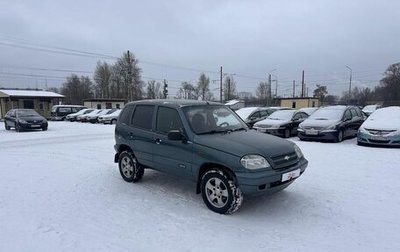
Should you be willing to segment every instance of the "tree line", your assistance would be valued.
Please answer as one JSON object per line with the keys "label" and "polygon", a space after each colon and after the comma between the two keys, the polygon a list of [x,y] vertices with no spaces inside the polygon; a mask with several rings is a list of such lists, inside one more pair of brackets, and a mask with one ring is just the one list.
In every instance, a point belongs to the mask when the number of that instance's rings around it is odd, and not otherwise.
{"label": "tree line", "polygon": [[[147,83],[142,80],[142,70],[139,66],[139,62],[133,53],[127,51],[113,64],[99,61],[96,66],[92,80],[89,76],[80,76],[73,74],[67,77],[59,92],[65,96],[65,103],[70,104],[83,104],[83,100],[91,98],[116,98],[131,101],[143,99],[156,99],[169,98],[203,100],[211,101],[215,100],[219,101],[221,97],[215,97],[214,93],[220,93],[219,85],[215,90],[210,90],[210,79],[205,73],[201,73],[196,81],[183,81],[175,94],[168,94],[168,85],[166,80],[162,81],[148,80]],[[349,92],[343,92],[342,96],[334,96],[329,94],[326,85],[319,84],[313,92],[313,97],[319,98],[323,105],[340,104],[350,104],[362,106],[367,104],[378,103],[385,105],[400,105],[400,63],[395,63],[388,67],[378,85],[374,89],[355,87]],[[243,99],[250,104],[255,104],[264,106],[271,105],[278,105],[278,97],[271,96],[271,84],[265,81],[259,82],[255,89],[255,96],[251,96]],[[223,78],[222,89],[222,99],[225,101],[238,98],[238,93],[236,87],[236,82],[231,74]],[[57,91],[59,90],[53,88],[52,91]]]}

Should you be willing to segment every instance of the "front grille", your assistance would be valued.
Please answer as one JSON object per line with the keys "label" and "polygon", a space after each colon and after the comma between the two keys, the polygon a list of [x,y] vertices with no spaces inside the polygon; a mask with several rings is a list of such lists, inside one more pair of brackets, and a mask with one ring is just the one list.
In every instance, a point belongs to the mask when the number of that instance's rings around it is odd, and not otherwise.
{"label": "front grille", "polygon": [[305,127],[301,127],[305,130],[320,130],[324,129],[324,127],[310,126],[303,126]]}
{"label": "front grille", "polygon": [[391,141],[389,140],[377,140],[369,139],[370,142],[375,143],[388,143]]}
{"label": "front grille", "polygon": [[364,129],[367,130],[371,135],[380,136],[386,135],[388,134],[397,131],[395,130],[384,130],[368,129]]}
{"label": "front grille", "polygon": [[271,159],[273,163],[272,165],[273,169],[278,170],[280,170],[288,168],[298,163],[298,157],[296,153],[295,152],[291,152],[283,155],[279,155],[277,156],[271,157]]}

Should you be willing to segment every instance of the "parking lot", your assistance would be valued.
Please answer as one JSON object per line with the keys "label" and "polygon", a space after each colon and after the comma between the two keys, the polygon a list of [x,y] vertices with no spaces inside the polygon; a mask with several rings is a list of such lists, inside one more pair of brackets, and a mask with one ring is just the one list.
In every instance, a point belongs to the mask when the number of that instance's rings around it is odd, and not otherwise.
{"label": "parking lot", "polygon": [[246,198],[242,208],[231,216],[219,215],[208,210],[200,196],[195,194],[194,184],[153,171],[146,171],[141,183],[131,184],[123,181],[114,160],[114,125],[87,124],[72,122],[49,122],[48,130],[16,133],[13,129],[7,132],[1,124],[0,136],[0,251],[222,251],[399,251],[400,220],[398,216],[400,208],[400,183],[400,149],[357,146],[355,138],[338,143],[302,142],[296,136],[288,139],[297,143],[309,161],[309,166],[303,176],[285,190],[274,195]]}

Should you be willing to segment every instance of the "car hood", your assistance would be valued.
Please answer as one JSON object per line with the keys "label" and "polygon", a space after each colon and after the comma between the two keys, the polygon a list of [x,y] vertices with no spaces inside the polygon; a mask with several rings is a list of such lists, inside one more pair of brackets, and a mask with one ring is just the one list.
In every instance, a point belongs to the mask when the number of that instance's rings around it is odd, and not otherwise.
{"label": "car hood", "polygon": [[303,127],[322,127],[320,128],[328,127],[332,125],[336,124],[340,122],[340,120],[331,120],[333,119],[327,120],[307,119],[301,123],[300,126]]}
{"label": "car hood", "polygon": [[28,122],[35,121],[41,121],[45,120],[45,118],[41,116],[19,116],[18,119],[28,121]]}
{"label": "car hood", "polygon": [[361,126],[361,127],[366,129],[383,130],[396,130],[400,131],[400,119],[394,118],[390,120],[381,120],[367,119]]}
{"label": "car hood", "polygon": [[290,122],[289,120],[275,120],[269,119],[265,119],[261,121],[259,121],[259,122],[255,124],[255,126],[268,125],[281,125],[286,124]]}
{"label": "car hood", "polygon": [[249,130],[247,131],[239,131],[228,133],[221,133],[195,136],[194,143],[231,154],[240,157],[249,154],[257,154],[268,158],[289,153],[295,151],[292,142],[271,135],[258,132],[254,130]]}

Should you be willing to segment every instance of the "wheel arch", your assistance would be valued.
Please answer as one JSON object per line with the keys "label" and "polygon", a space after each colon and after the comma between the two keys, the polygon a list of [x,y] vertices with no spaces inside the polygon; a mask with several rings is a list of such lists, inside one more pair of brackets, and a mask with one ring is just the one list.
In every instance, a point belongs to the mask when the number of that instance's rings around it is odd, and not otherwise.
{"label": "wheel arch", "polygon": [[218,169],[222,171],[227,174],[230,178],[232,178],[235,183],[236,183],[236,177],[234,172],[229,168],[220,164],[212,163],[205,163],[200,167],[197,178],[196,191],[197,194],[200,194],[201,190],[200,186],[201,184],[201,180],[204,174],[209,171],[213,169]]}
{"label": "wheel arch", "polygon": [[127,145],[123,144],[119,146],[117,152],[114,157],[114,162],[117,163],[119,162],[119,157],[122,152],[127,151],[131,152],[135,157],[133,150]]}

